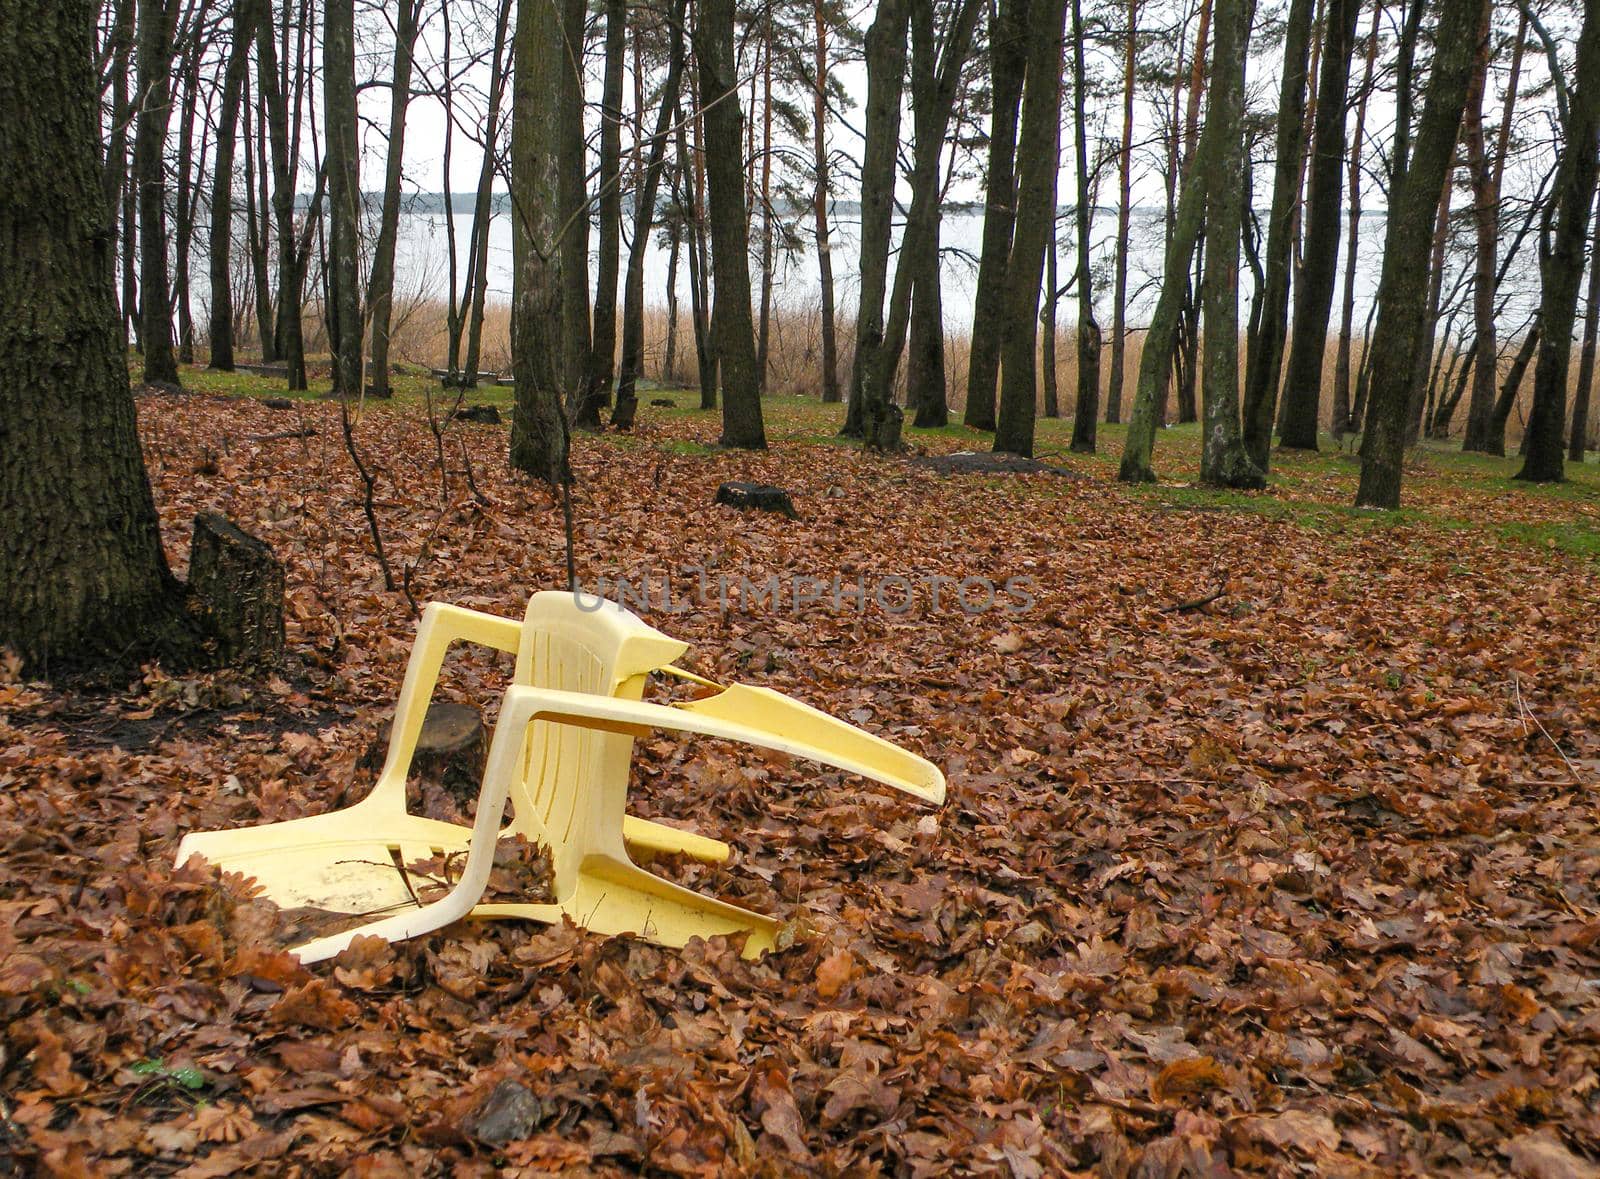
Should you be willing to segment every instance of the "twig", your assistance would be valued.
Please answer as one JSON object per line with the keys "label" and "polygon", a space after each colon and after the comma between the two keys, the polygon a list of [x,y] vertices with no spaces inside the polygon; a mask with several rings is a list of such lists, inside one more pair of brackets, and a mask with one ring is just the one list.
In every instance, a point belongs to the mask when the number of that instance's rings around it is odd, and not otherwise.
{"label": "twig", "polygon": [[302,439],[316,436],[317,432],[315,428],[307,426],[297,429],[249,436],[247,440],[254,443],[290,439]]}
{"label": "twig", "polygon": [[1513,671],[1512,680],[1515,700],[1522,720],[1525,734],[1528,732],[1528,722],[1531,721],[1533,725],[1552,745],[1565,764],[1576,785],[1584,784],[1577,767],[1525,702],[1521,692],[1519,677]]}
{"label": "twig", "polygon": [[1170,604],[1160,608],[1160,612],[1187,612],[1200,609],[1226,595],[1227,591],[1227,584],[1225,580],[1210,593],[1202,597]]}
{"label": "twig", "polygon": [[375,554],[383,575],[386,591],[393,593],[397,588],[391,568],[386,556],[374,506],[375,487],[376,481],[365,465],[356,446],[348,405],[348,395],[342,394],[340,398],[341,422],[347,450],[356,466],[364,487],[363,506],[375,548]]}

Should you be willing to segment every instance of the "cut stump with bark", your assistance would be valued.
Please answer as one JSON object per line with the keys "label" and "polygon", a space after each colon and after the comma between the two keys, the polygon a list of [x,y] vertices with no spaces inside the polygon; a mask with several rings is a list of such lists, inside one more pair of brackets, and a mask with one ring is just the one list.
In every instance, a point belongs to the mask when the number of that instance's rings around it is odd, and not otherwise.
{"label": "cut stump with bark", "polygon": [[284,570],[267,543],[243,531],[221,514],[206,512],[196,516],[191,548],[189,585],[215,633],[219,660],[237,666],[272,667],[281,662],[284,646]]}
{"label": "cut stump with bark", "polygon": [[721,483],[717,491],[714,502],[743,510],[753,508],[780,513],[792,519],[798,518],[789,493],[780,487],[738,481]]}
{"label": "cut stump with bark", "polygon": [[[467,705],[448,701],[434,701],[428,706],[409,770],[408,780],[442,788],[460,807],[467,808],[477,799],[486,762],[487,736],[479,711]],[[391,720],[383,725],[363,758],[363,765],[374,769],[381,766],[388,750],[392,725]]]}

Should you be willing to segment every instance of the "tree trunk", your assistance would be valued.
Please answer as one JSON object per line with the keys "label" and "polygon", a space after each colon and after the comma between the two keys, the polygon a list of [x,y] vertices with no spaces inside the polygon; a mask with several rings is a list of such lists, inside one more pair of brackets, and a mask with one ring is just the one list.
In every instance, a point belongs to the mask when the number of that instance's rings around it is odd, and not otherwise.
{"label": "tree trunk", "polygon": [[[195,113],[199,89],[200,58],[206,42],[198,27],[205,21],[209,3],[201,3],[194,17],[195,28],[180,59],[182,90],[179,112],[178,150],[175,164],[173,301],[177,317],[177,361],[182,364],[194,364],[194,329],[191,302],[190,266],[199,186],[195,175],[194,148]],[[202,130],[200,149],[200,168],[205,164],[206,130]]]}
{"label": "tree trunk", "polygon": [[289,390],[303,390],[307,387],[301,312],[304,275],[297,247],[295,227],[295,161],[289,138],[288,104],[280,76],[274,26],[270,11],[258,24],[257,50],[259,87],[264,98],[270,135],[273,178],[272,205],[276,223],[278,258],[278,301],[273,352],[285,362]]}
{"label": "tree trunk", "polygon": [[1600,136],[1600,5],[1591,2],[1585,6],[1559,169],[1547,216],[1540,243],[1541,300],[1539,316],[1544,328],[1534,374],[1533,402],[1526,434],[1525,463],[1515,478],[1535,483],[1564,480],[1565,421],[1570,355],[1577,300],[1585,263],[1585,244],[1600,164],[1596,151]]}
{"label": "tree trunk", "polygon": [[1042,390],[1042,417],[1053,419],[1060,417],[1057,359],[1059,292],[1058,258],[1059,222],[1053,219],[1049,243],[1046,252],[1042,311],[1040,316],[1042,329],[1039,347]]}
{"label": "tree trunk", "polygon": [[563,43],[562,14],[554,2],[519,4],[514,45],[514,83],[512,113],[513,319],[512,345],[515,376],[515,405],[510,442],[510,465],[555,487],[570,480],[567,431],[562,405],[563,353],[561,214],[562,189],[558,156],[561,129],[552,114],[564,99],[565,59],[550,48]]}
{"label": "tree trunk", "polygon": [[1108,424],[1120,424],[1125,380],[1127,283],[1131,211],[1131,154],[1133,142],[1139,0],[1127,0],[1128,24],[1125,37],[1123,72],[1123,120],[1118,161],[1119,196],[1118,207],[1118,233],[1116,242],[1110,367],[1105,418]]}
{"label": "tree trunk", "polygon": [[1448,235],[1453,189],[1452,178],[1448,173],[1440,194],[1436,218],[1432,251],[1429,267],[1429,282],[1421,338],[1415,354],[1415,366],[1406,420],[1405,447],[1414,446],[1420,438],[1431,367],[1434,358],[1439,314],[1441,307],[1442,283],[1448,244]]}
{"label": "tree trunk", "polygon": [[762,143],[760,185],[761,223],[761,276],[759,322],[757,341],[757,365],[760,396],[768,392],[770,336],[772,313],[772,273],[774,256],[773,239],[771,178],[772,146],[772,63],[773,37],[771,10],[769,6],[762,22]]}
{"label": "tree trunk", "polygon": [[355,397],[362,393],[363,330],[358,283],[362,202],[359,181],[359,156],[354,78],[354,0],[324,0],[324,89],[327,189],[329,204],[328,284],[330,300],[327,316],[332,357],[332,390],[335,395]]}
{"label": "tree trunk", "polygon": [[1485,453],[1504,457],[1506,427],[1518,399],[1523,381],[1538,349],[1543,327],[1536,316],[1530,325],[1501,385],[1492,413],[1488,448]]}
{"label": "tree trunk", "polygon": [[1361,453],[1362,463],[1356,506],[1392,509],[1399,507],[1406,413],[1425,312],[1428,256],[1440,191],[1453,160],[1481,26],[1480,0],[1442,0],[1435,35],[1436,49],[1413,157],[1396,192],[1392,192],[1378,300],[1380,309],[1371,347],[1374,358]]}
{"label": "tree trunk", "polygon": [[141,334],[143,349],[143,381],[177,384],[179,377],[173,343],[166,209],[166,176],[164,150],[171,105],[170,89],[173,41],[181,7],[180,0],[139,0],[137,50],[138,96],[133,175],[138,192]]}
{"label": "tree trunk", "polygon": [[1090,243],[1093,198],[1087,148],[1087,92],[1084,56],[1084,32],[1081,0],[1071,0],[1073,31],[1074,131],[1077,179],[1076,194],[1076,236],[1078,303],[1076,346],[1077,369],[1075,414],[1071,450],[1080,453],[1093,453],[1096,445],[1096,429],[1099,412],[1099,389],[1101,330],[1094,312],[1093,280],[1090,265]]}
{"label": "tree trunk", "polygon": [[1219,179],[1208,187],[1207,214],[1208,249],[1203,286],[1205,325],[1202,387],[1204,428],[1201,461],[1201,482],[1230,487],[1261,487],[1266,481],[1245,450],[1239,402],[1238,274],[1244,200],[1245,152],[1243,121],[1245,75],[1251,5],[1247,0],[1216,0],[1214,7],[1214,52],[1210,93],[1207,108],[1207,134],[1201,144],[1211,149],[1197,157],[1196,165]]}
{"label": "tree trunk", "polygon": [[[269,259],[273,214],[268,194],[268,174],[270,167],[266,145],[267,134],[264,99],[257,92],[253,104],[250,95],[250,80],[247,73],[244,96],[246,144],[247,217],[250,223],[247,242],[250,253],[255,314],[260,357],[264,364],[277,361],[274,311],[271,288]],[[269,9],[263,6],[258,13],[257,31],[266,19]]]}
{"label": "tree trunk", "polygon": [[887,284],[902,93],[905,70],[908,15],[906,0],[880,0],[865,40],[867,91],[860,191],[861,219],[858,274],[860,283],[850,394],[843,434],[855,438],[863,435],[863,389],[868,365],[874,362],[884,338],[884,298]]}
{"label": "tree trunk", "polygon": [[[391,82],[391,102],[384,189],[377,240],[373,250],[367,301],[371,322],[371,360],[370,383],[377,396],[391,395],[389,354],[395,274],[394,263],[398,234],[406,115],[409,103],[414,50],[417,37],[422,0],[398,0],[395,44]],[[444,200],[452,201],[447,189]]]}
{"label": "tree trunk", "polygon": [[1286,448],[1316,450],[1323,366],[1338,260],[1342,213],[1341,190],[1345,160],[1345,123],[1347,90],[1361,0],[1329,0],[1307,193],[1303,260],[1295,290],[1293,328],[1284,380],[1285,406],[1279,440]]}
{"label": "tree trunk", "polygon": [[500,0],[492,52],[489,97],[485,128],[484,150],[475,197],[473,239],[476,255],[472,262],[473,282],[467,329],[467,342],[462,376],[464,385],[471,387],[476,384],[482,353],[482,335],[487,293],[489,240],[493,217],[493,189],[504,93],[508,74],[505,46],[512,5],[510,0]]}
{"label": "tree trunk", "polygon": [[[1464,143],[1473,193],[1476,246],[1473,304],[1475,333],[1472,389],[1463,451],[1483,451],[1495,397],[1494,385],[1498,352],[1495,319],[1495,277],[1499,215],[1498,196],[1493,190],[1493,172],[1486,151],[1483,111],[1490,54],[1490,37],[1486,35],[1481,42],[1468,94]],[[1492,8],[1492,0],[1484,0],[1486,23]]]}
{"label": "tree trunk", "polygon": [[218,120],[209,229],[209,281],[210,285],[209,348],[209,369],[232,372],[235,364],[231,258],[234,215],[232,193],[236,132],[249,57],[249,50],[258,17],[254,0],[239,0],[232,14],[232,32]]}
{"label": "tree trunk", "polygon": [[701,392],[701,410],[711,410],[717,408],[717,362],[714,342],[711,337],[707,263],[700,183],[697,175],[699,167],[699,148],[697,142],[696,155],[692,160],[687,144],[685,121],[680,114],[677,120],[677,144],[680,174],[685,190],[689,237],[689,264],[691,288],[691,306],[698,378]]}
{"label": "tree trunk", "polygon": [[1243,412],[1246,447],[1253,462],[1264,472],[1270,463],[1271,431],[1277,408],[1278,385],[1287,331],[1287,317],[1293,255],[1293,226],[1300,195],[1300,173],[1304,147],[1307,68],[1314,0],[1291,0],[1288,13],[1276,133],[1276,166],[1264,261],[1265,281],[1261,296],[1260,322],[1247,354]]}
{"label": "tree trunk", "polygon": [[[671,43],[668,71],[642,177],[635,199],[635,218],[626,274],[621,366],[618,373],[617,396],[610,424],[624,430],[632,427],[637,406],[636,381],[643,364],[644,340],[644,278],[645,258],[655,214],[658,188],[673,114],[677,108],[684,58],[681,28],[685,5],[678,0],[669,19]],[[676,242],[674,238],[673,265],[669,267],[669,314],[675,318],[676,308],[671,286],[675,283]]]}
{"label": "tree trunk", "polygon": [[112,276],[108,210],[99,155],[100,107],[92,63],[96,7],[90,0],[0,1],[0,154],[10,172],[0,198],[0,362],[8,376],[0,392],[0,515],[0,643],[21,655],[27,675],[48,675],[87,663],[135,669],[142,660],[161,657],[174,666],[199,658],[197,629],[183,607],[183,591],[168,569],[139,442]]}
{"label": "tree trunk", "polygon": [[1002,382],[994,451],[1032,456],[1037,405],[1036,363],[1039,295],[1043,265],[1055,220],[1056,180],[1059,163],[1061,67],[1066,9],[1065,0],[1030,0],[1028,18],[1028,57],[1018,141],[1018,196],[1012,248],[1006,269],[1005,315],[1001,325]]}
{"label": "tree trunk", "polygon": [[987,159],[985,207],[981,253],[975,292],[963,423],[978,429],[993,430],[996,424],[995,399],[1000,363],[1000,343],[1005,312],[1006,266],[1010,255],[1016,211],[1016,141],[1027,56],[1028,0],[999,0],[990,29],[991,118]]}
{"label": "tree trunk", "polygon": [[734,0],[700,0],[699,19],[694,30],[699,76],[699,96],[705,127],[706,159],[716,296],[713,325],[722,378],[723,414],[721,445],[749,449],[766,449],[759,390],[752,319],[743,159],[743,124],[738,95],[734,45]]}
{"label": "tree trunk", "polygon": [[[592,323],[593,368],[587,403],[576,424],[599,426],[601,408],[610,405],[617,353],[617,289],[621,247],[622,181],[621,129],[623,120],[623,82],[626,42],[626,0],[606,0],[606,29],[599,154],[599,192],[596,204],[599,221],[598,253]],[[647,236],[654,217],[647,214],[643,221]]]}
{"label": "tree trunk", "polygon": [[1593,395],[1597,340],[1600,336],[1600,208],[1596,208],[1593,243],[1589,265],[1589,280],[1587,289],[1585,322],[1574,402],[1568,457],[1571,462],[1583,463],[1587,439],[1587,433]]}
{"label": "tree trunk", "polygon": [[[109,63],[108,80],[110,125],[105,151],[102,185],[110,247],[107,254],[109,276],[114,288],[117,281],[117,258],[119,253],[129,256],[133,254],[134,224],[125,220],[120,226],[121,249],[119,249],[119,227],[129,167],[127,130],[132,115],[128,89],[129,65],[135,34],[136,0],[117,0],[109,33]],[[132,307],[123,304],[119,313],[119,321],[125,322],[130,316]]]}
{"label": "tree trunk", "polygon": [[827,17],[824,0],[814,0],[815,42],[815,81],[813,99],[813,142],[815,177],[814,201],[821,311],[822,401],[826,404],[837,404],[842,398],[838,374],[837,343],[828,209],[829,195],[829,160],[826,134],[829,63],[827,44]]}
{"label": "tree trunk", "polygon": [[919,428],[937,428],[948,424],[948,411],[940,272],[939,230],[936,209],[935,239],[931,249],[923,251],[914,261],[918,268],[914,283],[907,370],[907,407],[915,412],[913,424]]}
{"label": "tree trunk", "polygon": [[1348,224],[1340,328],[1336,353],[1331,430],[1337,441],[1353,428],[1354,419],[1351,410],[1351,350],[1354,308],[1355,280],[1360,238],[1362,161],[1367,105],[1373,83],[1382,6],[1374,4],[1373,23],[1368,37],[1364,70],[1351,141],[1348,176]]}
{"label": "tree trunk", "polygon": [[584,428],[599,428],[598,409],[590,404],[595,363],[591,335],[589,263],[589,212],[582,61],[584,56],[586,0],[559,0],[562,16],[562,40],[554,43],[561,66],[561,102],[553,109],[559,132],[557,146],[560,183],[560,236],[562,295],[562,383],[568,420]]}

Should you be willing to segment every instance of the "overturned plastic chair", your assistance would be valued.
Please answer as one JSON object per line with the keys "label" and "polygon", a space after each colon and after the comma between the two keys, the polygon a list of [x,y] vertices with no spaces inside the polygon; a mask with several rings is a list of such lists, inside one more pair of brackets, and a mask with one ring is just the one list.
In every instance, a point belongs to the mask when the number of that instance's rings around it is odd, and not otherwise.
{"label": "overturned plastic chair", "polygon": [[[308,941],[292,950],[305,963],[335,956],[359,935],[402,941],[468,916],[559,922],[564,917],[599,934],[633,933],[661,945],[681,946],[691,938],[748,932],[743,953],[753,958],[772,946],[778,921],[669,883],[633,863],[626,846],[719,862],[729,855],[727,844],[625,814],[633,739],[654,728],[696,733],[778,750],[852,772],[937,804],[945,799],[944,777],[931,762],[775,691],[740,684],[724,688],[672,665],[689,649],[614,604],[565,592],[535,593],[521,622],[436,603],[425,608],[400,694],[386,760],[373,791],[359,803],[341,811],[234,831],[189,834],[178,847],[178,865],[196,854],[226,870],[254,877],[267,897],[283,907],[306,907],[377,918],[345,932]],[[406,776],[446,650],[457,639],[517,653],[513,684],[504,693],[471,828],[412,815],[406,811]],[[554,903],[482,903],[498,840],[518,835],[549,847],[553,872]],[[460,876],[442,898],[420,901],[407,864],[465,855]],[[704,698],[664,706],[641,702],[649,673],[663,672],[721,690]],[[500,826],[509,799],[513,818]]]}

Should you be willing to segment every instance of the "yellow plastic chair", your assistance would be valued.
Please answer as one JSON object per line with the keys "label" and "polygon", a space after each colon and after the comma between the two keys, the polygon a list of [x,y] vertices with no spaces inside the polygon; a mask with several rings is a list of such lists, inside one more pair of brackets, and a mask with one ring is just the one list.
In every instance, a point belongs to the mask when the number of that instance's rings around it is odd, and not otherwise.
{"label": "yellow plastic chair", "polygon": [[[285,908],[303,906],[378,918],[357,928],[304,943],[292,951],[305,963],[333,957],[359,935],[401,940],[439,928],[464,916],[560,921],[563,917],[600,934],[634,933],[663,946],[683,946],[691,937],[748,932],[744,954],[753,958],[772,946],[778,921],[672,884],[633,864],[626,845],[718,862],[729,856],[727,844],[624,813],[633,739],[652,728],[697,733],[781,751],[855,773],[937,804],[945,798],[944,778],[933,763],[770,689],[735,684],[703,699],[662,706],[640,700],[648,673],[658,671],[721,688],[672,664],[688,649],[612,603],[554,590],[533,595],[522,623],[435,602],[424,610],[400,695],[386,760],[373,791],[358,804],[337,812],[235,831],[189,834],[178,847],[177,864],[197,854],[227,870],[255,877],[266,896]],[[445,650],[458,639],[517,653],[513,684],[504,695],[471,828],[407,814],[404,784]],[[481,903],[499,839],[518,835],[548,846],[553,868],[555,903]],[[406,865],[464,853],[461,876],[442,898],[423,903]],[[513,818],[499,826],[508,799]]]}

